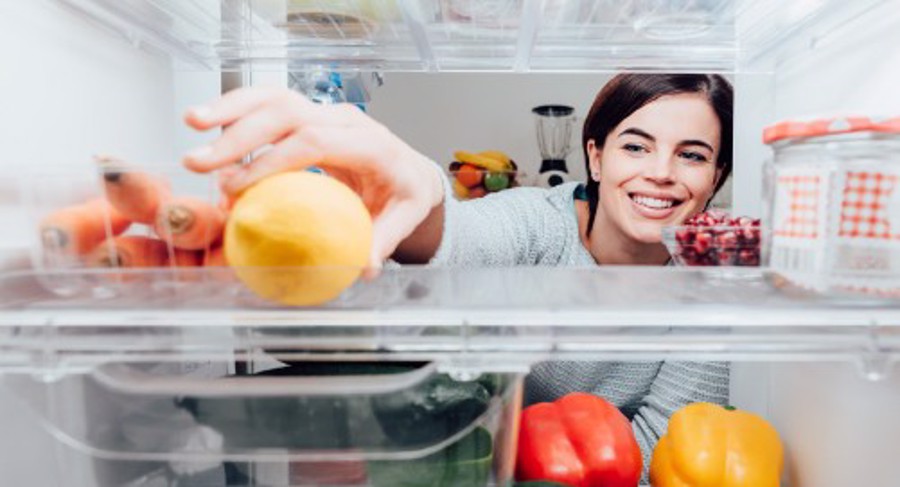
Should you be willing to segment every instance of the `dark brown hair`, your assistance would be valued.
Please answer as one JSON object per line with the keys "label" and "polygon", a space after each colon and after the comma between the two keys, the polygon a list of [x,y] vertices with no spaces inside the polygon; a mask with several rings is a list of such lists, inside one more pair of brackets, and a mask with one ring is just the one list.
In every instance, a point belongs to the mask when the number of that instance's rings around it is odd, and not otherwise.
{"label": "dark brown hair", "polygon": [[599,182],[591,178],[590,160],[587,151],[587,142],[593,138],[598,148],[602,148],[608,134],[623,120],[645,105],[663,96],[684,93],[699,93],[704,94],[718,117],[721,127],[721,143],[716,164],[720,176],[713,193],[717,193],[732,171],[733,159],[733,89],[729,82],[719,75],[691,74],[652,74],[624,73],[616,76],[605,85],[597,95],[583,126],[582,143],[587,174],[587,194],[590,212],[588,226],[588,231],[592,229],[598,204],[598,192]]}

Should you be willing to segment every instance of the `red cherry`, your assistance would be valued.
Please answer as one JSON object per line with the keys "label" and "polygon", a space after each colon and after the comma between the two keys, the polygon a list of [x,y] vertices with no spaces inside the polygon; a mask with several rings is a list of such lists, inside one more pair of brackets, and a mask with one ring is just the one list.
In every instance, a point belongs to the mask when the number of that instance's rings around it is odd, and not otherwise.
{"label": "red cherry", "polygon": [[697,233],[695,237],[694,248],[698,254],[705,254],[710,248],[713,242],[713,238],[711,234],[707,231],[702,231]]}
{"label": "red cherry", "polygon": [[726,212],[718,210],[711,210],[705,213],[714,223],[719,224],[724,223],[729,216]]}
{"label": "red cherry", "polygon": [[718,258],[718,265],[733,265],[735,262],[736,253],[732,250],[719,250],[717,254]]}
{"label": "red cherry", "polygon": [[746,228],[740,231],[740,235],[743,242],[749,245],[754,245],[759,243],[760,237],[758,228],[751,228]]}
{"label": "red cherry", "polygon": [[683,245],[687,245],[693,242],[694,238],[695,231],[690,228],[679,228],[676,232],[675,236],[677,241]]}
{"label": "red cherry", "polygon": [[728,230],[721,233],[716,236],[716,243],[720,249],[735,249],[738,245],[738,237],[735,231]]}
{"label": "red cherry", "polygon": [[753,223],[753,219],[748,216],[743,216],[735,219],[736,221],[735,226],[744,227],[748,227],[752,225]]}
{"label": "red cherry", "polygon": [[753,249],[743,249],[738,252],[738,265],[749,266],[759,266],[759,255],[757,250]]}
{"label": "red cherry", "polygon": [[688,265],[695,265],[697,259],[697,255],[695,250],[692,246],[680,247],[678,254],[683,264]]}

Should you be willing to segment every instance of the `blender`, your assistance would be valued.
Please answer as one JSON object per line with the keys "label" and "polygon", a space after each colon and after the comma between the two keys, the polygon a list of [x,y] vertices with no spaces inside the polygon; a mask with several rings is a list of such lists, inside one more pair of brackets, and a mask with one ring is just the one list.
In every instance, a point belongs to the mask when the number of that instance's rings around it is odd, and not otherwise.
{"label": "blender", "polygon": [[571,179],[566,164],[566,158],[571,149],[571,142],[572,132],[576,119],[574,108],[564,105],[541,105],[532,109],[535,117],[538,144],[542,160],[536,184],[543,187],[553,187],[567,182]]}

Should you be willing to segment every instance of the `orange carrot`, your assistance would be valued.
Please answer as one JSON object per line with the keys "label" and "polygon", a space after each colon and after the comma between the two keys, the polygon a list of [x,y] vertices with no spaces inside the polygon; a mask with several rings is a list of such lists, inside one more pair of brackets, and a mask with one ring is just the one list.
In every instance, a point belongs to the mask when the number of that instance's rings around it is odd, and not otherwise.
{"label": "orange carrot", "polygon": [[160,267],[166,266],[169,260],[168,245],[161,240],[140,236],[123,236],[108,240],[98,247],[88,257],[87,262],[90,267],[129,268]]}
{"label": "orange carrot", "polygon": [[131,222],[122,215],[103,199],[98,198],[85,203],[60,209],[52,213],[42,220],[40,227],[40,236],[45,251],[57,252],[73,255],[82,255],[89,252],[106,239],[121,234],[130,226]]}
{"label": "orange carrot", "polygon": [[107,198],[112,205],[127,218],[135,222],[153,224],[160,203],[169,193],[169,188],[165,182],[145,172],[139,170],[119,160],[111,158],[98,158],[97,161],[101,169]]}
{"label": "orange carrot", "polygon": [[181,267],[200,267],[203,262],[203,252],[170,248],[167,243],[159,239],[141,236],[122,236],[108,240],[94,250],[88,257],[87,262],[91,267],[106,267],[129,268],[158,267],[176,266]]}
{"label": "orange carrot", "polygon": [[180,267],[198,267],[203,265],[204,257],[204,253],[200,251],[189,250],[174,248],[168,257],[167,262],[168,265],[172,265]]}
{"label": "orange carrot", "polygon": [[222,246],[215,246],[208,250],[205,256],[203,265],[207,267],[224,267],[228,265],[226,259],[225,260],[224,247]]}
{"label": "orange carrot", "polygon": [[157,234],[164,240],[178,248],[190,250],[205,250],[212,244],[221,239],[225,224],[225,214],[221,209],[200,199],[188,197],[174,197],[167,200],[160,206],[154,228]]}

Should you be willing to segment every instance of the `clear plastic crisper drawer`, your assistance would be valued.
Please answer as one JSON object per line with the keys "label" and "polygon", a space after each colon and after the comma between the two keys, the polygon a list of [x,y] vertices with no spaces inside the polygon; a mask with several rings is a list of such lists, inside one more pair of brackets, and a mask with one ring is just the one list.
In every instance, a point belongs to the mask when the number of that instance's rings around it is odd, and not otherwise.
{"label": "clear plastic crisper drawer", "polygon": [[467,380],[456,380],[426,363],[396,362],[319,362],[286,363],[250,376],[234,375],[227,363],[110,363],[90,371],[47,382],[20,375],[6,375],[0,381],[21,404],[23,414],[33,414],[60,443],[61,455],[92,464],[91,481],[71,477],[73,485],[119,486],[186,485],[200,487],[229,485],[364,486],[471,486],[506,485],[513,477],[516,430],[521,400],[522,375],[489,372]]}

